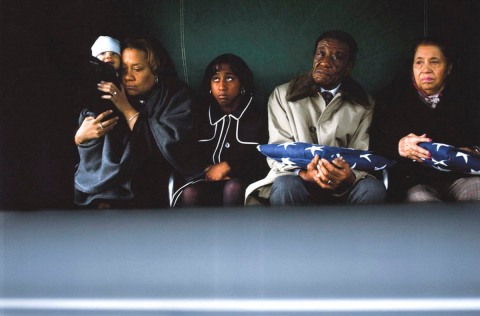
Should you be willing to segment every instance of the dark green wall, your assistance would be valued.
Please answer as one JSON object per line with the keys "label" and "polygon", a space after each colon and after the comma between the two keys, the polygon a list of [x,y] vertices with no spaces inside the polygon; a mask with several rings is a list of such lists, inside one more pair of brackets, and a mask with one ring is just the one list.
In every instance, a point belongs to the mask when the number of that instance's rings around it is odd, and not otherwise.
{"label": "dark green wall", "polygon": [[[214,57],[222,53],[229,52],[239,55],[248,63],[254,73],[258,89],[260,95],[268,95],[276,85],[286,82],[293,76],[311,67],[313,48],[316,38],[324,31],[331,29],[342,29],[352,34],[359,44],[359,54],[353,76],[364,84],[365,88],[371,92],[380,89],[391,77],[398,64],[406,55],[413,39],[423,34],[424,20],[424,2],[417,0],[396,1],[388,0],[336,0],[243,0],[237,1],[215,0],[206,1],[184,0],[168,0],[152,2],[148,0],[140,11],[145,16],[146,26],[151,33],[161,39],[173,58],[181,78],[188,79],[188,83],[194,88],[198,87],[205,67]],[[184,45],[184,58],[182,58],[182,45]]]}

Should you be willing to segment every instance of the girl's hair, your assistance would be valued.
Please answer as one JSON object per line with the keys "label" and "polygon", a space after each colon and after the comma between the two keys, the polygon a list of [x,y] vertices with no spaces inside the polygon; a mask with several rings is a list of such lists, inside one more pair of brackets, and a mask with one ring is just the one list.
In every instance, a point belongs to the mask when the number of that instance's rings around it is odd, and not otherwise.
{"label": "girl's hair", "polygon": [[214,75],[221,69],[221,64],[228,64],[235,75],[239,78],[241,86],[245,91],[245,96],[250,96],[254,94],[254,89],[253,74],[244,60],[237,56],[236,55],[227,53],[219,56],[212,60],[206,68],[205,73],[202,84],[202,89],[205,95],[207,95],[211,88],[211,80]]}
{"label": "girl's hair", "polygon": [[171,59],[168,53],[161,43],[157,39],[149,37],[145,37],[143,38],[139,38],[127,39],[123,45],[123,49],[127,48],[140,50],[146,53],[149,66],[154,74],[160,77],[172,77],[176,76],[175,68]]}

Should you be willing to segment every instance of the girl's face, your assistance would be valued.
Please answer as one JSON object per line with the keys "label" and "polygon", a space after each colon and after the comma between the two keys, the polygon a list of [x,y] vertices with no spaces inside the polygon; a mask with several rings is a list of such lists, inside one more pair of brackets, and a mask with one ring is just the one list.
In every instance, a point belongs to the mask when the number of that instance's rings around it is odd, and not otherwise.
{"label": "girl's face", "polygon": [[211,92],[213,96],[219,105],[222,111],[228,114],[236,110],[241,102],[241,94],[240,96],[241,85],[240,81],[236,74],[233,73],[229,64],[220,64],[218,70],[211,79]]}
{"label": "girl's face", "polygon": [[416,50],[413,63],[413,74],[416,85],[424,91],[428,95],[434,95],[439,93],[443,88],[446,79],[452,67],[448,63],[442,51],[438,46],[432,45],[419,45]]}
{"label": "girl's face", "polygon": [[155,83],[156,76],[155,76],[150,67],[148,62],[147,55],[144,51],[130,48],[123,49],[122,58],[122,82],[129,96],[133,96],[142,95],[151,90]]}
{"label": "girl's face", "polygon": [[107,63],[112,64],[116,71],[117,69],[117,72],[120,68],[121,58],[119,57],[121,56],[116,53],[111,51],[106,51],[108,52],[103,52],[101,53],[97,56],[96,57],[103,62]]}

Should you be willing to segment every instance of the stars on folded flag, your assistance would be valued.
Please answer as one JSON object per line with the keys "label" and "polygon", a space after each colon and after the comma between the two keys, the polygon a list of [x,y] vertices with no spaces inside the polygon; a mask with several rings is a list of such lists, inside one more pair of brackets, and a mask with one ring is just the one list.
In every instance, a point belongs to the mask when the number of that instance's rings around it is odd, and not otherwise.
{"label": "stars on folded flag", "polygon": [[281,144],[278,146],[283,146],[285,150],[286,148],[287,150],[288,146],[294,146],[296,145],[295,142],[289,142]]}
{"label": "stars on folded flag", "polygon": [[469,155],[465,153],[461,152],[458,152],[456,155],[456,157],[463,157],[465,159],[465,163],[468,163],[468,159]]}
{"label": "stars on folded flag", "polygon": [[435,165],[432,165],[432,167],[438,170],[445,172],[451,172],[451,170],[449,169],[443,168],[439,166]]}
{"label": "stars on folded flag", "polygon": [[395,162],[374,154],[368,151],[360,150],[356,150],[351,148],[337,147],[299,142],[289,142],[281,144],[268,144],[256,146],[261,153],[270,158],[280,162],[286,166],[306,168],[309,162],[317,155],[321,158],[331,161],[338,157],[343,157],[352,169],[367,171],[382,170],[395,164]]}
{"label": "stars on folded flag", "polygon": [[[287,166],[305,168],[315,155],[330,161],[337,157],[343,157],[352,169],[366,171],[384,170],[394,165],[396,161],[392,161],[368,151],[342,147],[337,147],[299,142],[287,142],[282,144],[270,144],[258,145],[257,148],[262,154]],[[469,153],[458,149],[448,144],[432,142],[426,142],[417,144],[431,153],[431,159],[423,159],[422,166],[429,167],[444,172],[451,172],[451,171],[475,175],[480,175],[480,158]]]}
{"label": "stars on folded flag", "polygon": [[315,151],[323,151],[324,146],[320,146],[314,145],[309,147],[308,147],[304,150],[310,150],[313,157],[314,155],[315,157]]}
{"label": "stars on folded flag", "polygon": [[430,167],[445,172],[449,172],[453,171],[466,174],[472,174],[476,175],[480,174],[480,158],[477,157],[447,144],[431,142],[425,142],[417,144],[421,147],[428,150],[431,155],[431,159],[424,159],[422,165],[428,167]]}
{"label": "stars on folded flag", "polygon": [[431,144],[436,146],[436,150],[439,151],[442,147],[453,148],[453,146],[441,143],[433,143]]}
{"label": "stars on folded flag", "polygon": [[371,162],[370,158],[368,157],[372,155],[370,154],[362,154],[364,155],[359,155],[360,158],[362,158],[366,159]]}
{"label": "stars on folded flag", "polygon": [[[433,158],[432,157],[432,161],[435,166],[440,165],[447,166],[446,162],[444,161],[446,160],[440,160],[438,161]],[[424,158],[423,160],[425,160]]]}
{"label": "stars on folded flag", "polygon": [[476,170],[470,169],[470,174],[475,175],[480,175],[480,170]]}
{"label": "stars on folded flag", "polygon": [[282,157],[281,162],[286,165],[295,166],[296,164],[294,162],[290,161],[290,158],[283,158]]}

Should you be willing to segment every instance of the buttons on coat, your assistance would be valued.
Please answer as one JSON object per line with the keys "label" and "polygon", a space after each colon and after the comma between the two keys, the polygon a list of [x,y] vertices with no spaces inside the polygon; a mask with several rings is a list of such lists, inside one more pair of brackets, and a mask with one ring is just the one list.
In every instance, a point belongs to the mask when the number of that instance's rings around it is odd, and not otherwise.
{"label": "buttons on coat", "polygon": [[310,128],[309,126],[309,131],[312,133],[316,133],[317,130],[315,126],[311,126]]}
{"label": "buttons on coat", "polygon": [[224,146],[226,148],[230,148],[230,145],[227,141]]}

